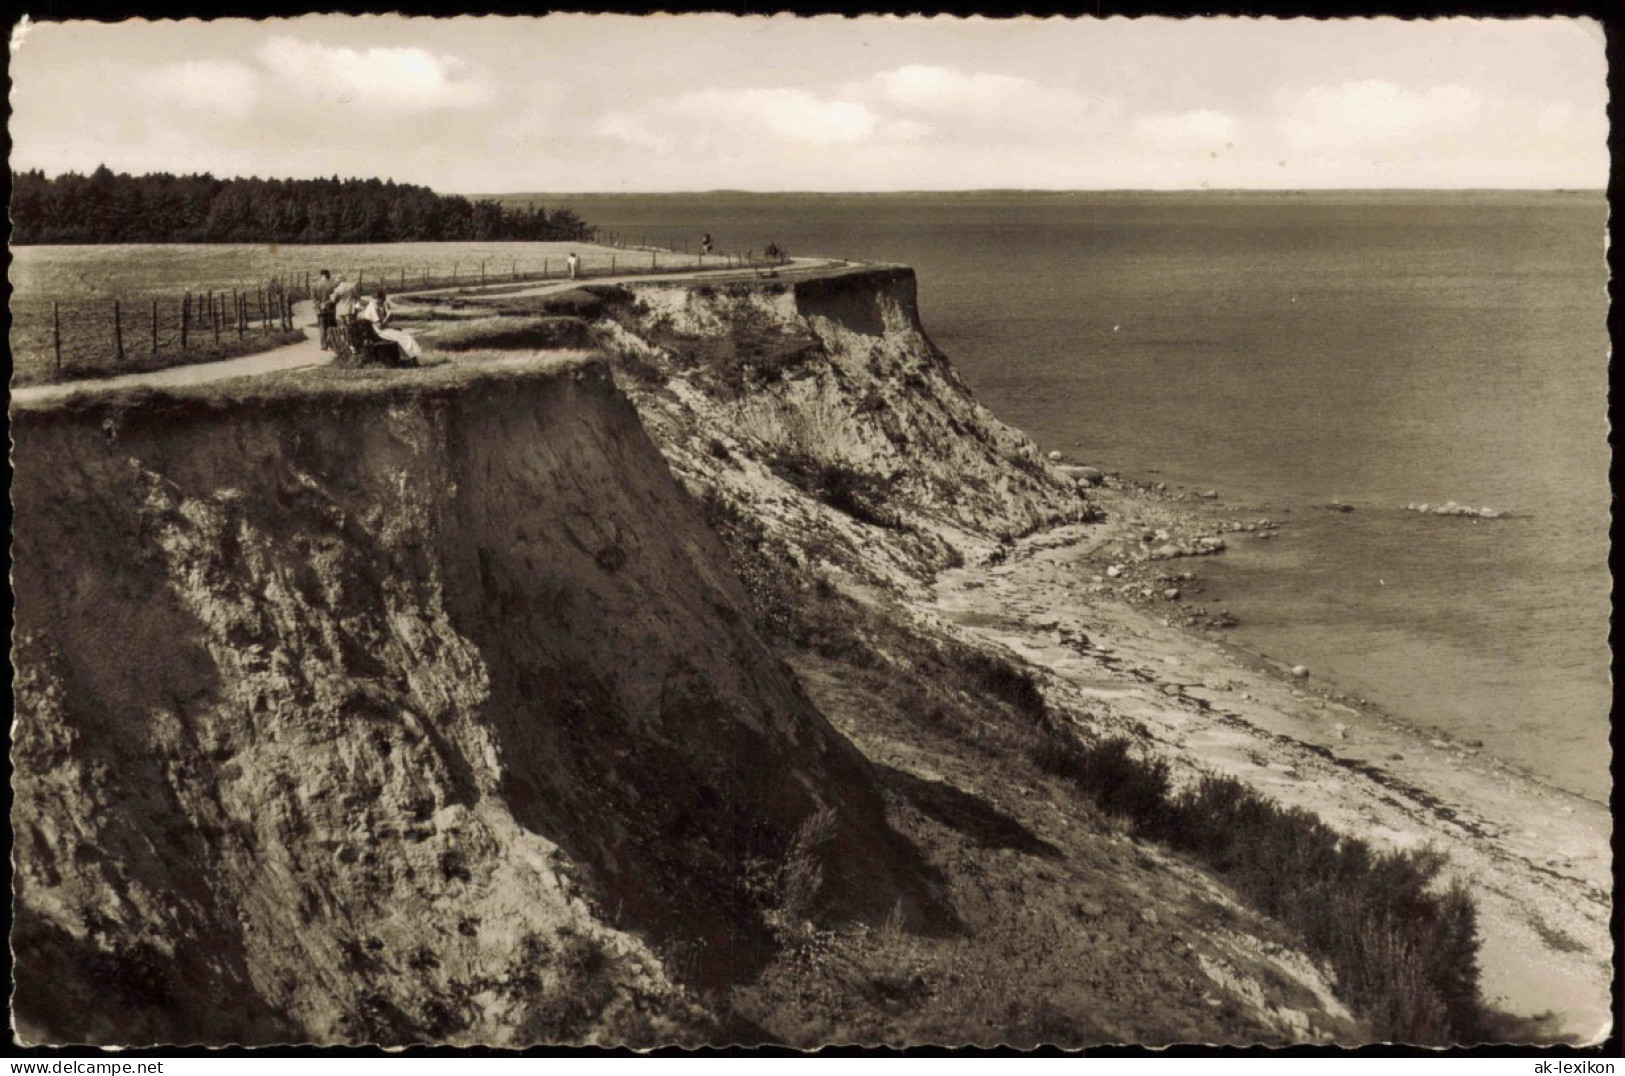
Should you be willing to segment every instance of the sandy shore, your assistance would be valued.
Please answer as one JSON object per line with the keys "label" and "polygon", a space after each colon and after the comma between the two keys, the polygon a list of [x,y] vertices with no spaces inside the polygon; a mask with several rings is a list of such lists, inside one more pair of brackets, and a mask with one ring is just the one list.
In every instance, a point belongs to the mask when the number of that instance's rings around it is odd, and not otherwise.
{"label": "sandy shore", "polygon": [[1512,769],[1472,745],[1413,728],[1311,676],[1302,676],[1222,640],[1222,613],[1199,606],[1200,586],[1187,559],[1152,556],[1159,549],[1203,550],[1256,533],[1224,530],[1260,521],[1231,509],[1110,480],[1092,493],[1108,522],[1047,531],[1016,544],[1002,564],[946,572],[919,615],[952,623],[1052,671],[1051,697],[1103,732],[1139,731],[1187,777],[1200,767],[1243,779],[1286,805],[1311,809],[1336,828],[1387,848],[1433,847],[1448,856],[1448,872],[1465,883],[1480,908],[1481,982],[1486,1003],[1509,1015],[1507,1038],[1593,1042],[1610,1028],[1611,818],[1604,807]]}

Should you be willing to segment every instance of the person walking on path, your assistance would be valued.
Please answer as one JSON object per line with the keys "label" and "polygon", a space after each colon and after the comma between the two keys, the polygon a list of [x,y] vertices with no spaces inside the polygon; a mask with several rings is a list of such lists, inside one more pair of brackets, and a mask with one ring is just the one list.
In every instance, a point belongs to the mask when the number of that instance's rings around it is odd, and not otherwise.
{"label": "person walking on path", "polygon": [[568,278],[572,280],[577,279],[578,265],[578,259],[576,253],[572,251],[567,256],[566,263]]}
{"label": "person walking on path", "polygon": [[332,298],[334,283],[330,270],[323,268],[311,288],[311,300],[317,311],[320,346],[323,351],[338,351],[338,345],[333,336],[337,325]]}

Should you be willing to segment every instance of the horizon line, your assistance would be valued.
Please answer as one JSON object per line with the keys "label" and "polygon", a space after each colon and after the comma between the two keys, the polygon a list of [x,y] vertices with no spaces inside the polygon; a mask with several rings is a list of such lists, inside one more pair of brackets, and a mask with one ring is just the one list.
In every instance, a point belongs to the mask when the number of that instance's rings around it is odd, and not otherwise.
{"label": "horizon line", "polygon": [[1565,186],[1547,187],[1213,187],[1145,188],[1128,187],[1072,188],[973,187],[969,188],[905,188],[878,190],[709,188],[700,189],[620,190],[566,190],[448,191],[440,192],[467,198],[492,198],[522,196],[549,197],[639,197],[673,195],[704,196],[777,196],[781,195],[868,196],[951,194],[1285,194],[1458,193],[1572,193],[1607,194],[1608,187]]}

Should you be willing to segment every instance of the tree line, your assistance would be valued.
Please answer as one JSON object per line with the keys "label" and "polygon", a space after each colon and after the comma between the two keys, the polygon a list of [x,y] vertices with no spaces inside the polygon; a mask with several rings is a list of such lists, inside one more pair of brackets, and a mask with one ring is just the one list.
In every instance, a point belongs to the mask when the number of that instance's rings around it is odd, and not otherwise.
{"label": "tree line", "polygon": [[375,179],[220,179],[208,174],[176,175],[161,173],[134,176],[99,167],[89,176],[71,172],[49,179],[39,170],[12,174],[12,244],[248,242],[317,243],[369,243],[415,241],[576,240],[589,239],[593,230],[568,208],[509,207],[493,200],[472,201],[460,196],[438,194],[425,187]]}

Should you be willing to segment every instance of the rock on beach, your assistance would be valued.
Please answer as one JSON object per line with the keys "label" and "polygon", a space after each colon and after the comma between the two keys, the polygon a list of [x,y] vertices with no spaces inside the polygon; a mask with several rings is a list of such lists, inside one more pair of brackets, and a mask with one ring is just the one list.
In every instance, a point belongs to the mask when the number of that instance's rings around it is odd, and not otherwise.
{"label": "rock on beach", "polygon": [[1440,516],[1472,517],[1490,519],[1504,518],[1511,513],[1488,506],[1477,508],[1449,500],[1441,504],[1434,504],[1427,502],[1411,502],[1406,506],[1409,511]]}

